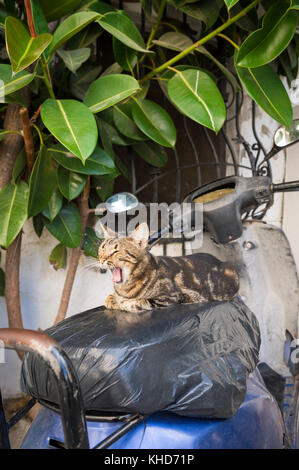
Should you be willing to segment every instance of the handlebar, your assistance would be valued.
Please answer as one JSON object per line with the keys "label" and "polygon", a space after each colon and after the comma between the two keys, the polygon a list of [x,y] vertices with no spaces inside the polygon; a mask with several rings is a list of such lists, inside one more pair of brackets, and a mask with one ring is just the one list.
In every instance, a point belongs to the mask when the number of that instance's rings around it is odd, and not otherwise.
{"label": "handlebar", "polygon": [[[71,361],[58,343],[47,335],[43,333],[39,333],[33,330],[13,328],[4,328],[0,330],[0,347],[2,342],[4,348],[33,353],[39,357],[51,370],[57,385],[60,402],[60,411],[64,432],[66,448],[88,449],[89,447],[85,415],[83,401],[80,388],[76,374]],[[5,433],[5,429],[0,429],[0,434]]]}

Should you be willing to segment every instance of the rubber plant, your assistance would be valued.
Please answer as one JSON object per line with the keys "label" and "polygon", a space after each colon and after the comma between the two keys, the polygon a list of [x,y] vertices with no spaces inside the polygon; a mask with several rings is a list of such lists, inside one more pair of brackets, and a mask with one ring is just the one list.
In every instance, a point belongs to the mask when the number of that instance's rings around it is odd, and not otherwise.
{"label": "rubber plant", "polygon": [[[0,95],[1,99],[0,136],[0,247],[6,254],[5,270],[0,269],[0,295],[5,294],[10,327],[23,327],[19,293],[19,274],[22,228],[27,219],[32,219],[37,236],[47,229],[58,241],[49,258],[56,269],[68,267],[56,323],[65,317],[82,248],[89,255],[96,256],[97,239],[92,229],[87,226],[88,215],[99,201],[103,200],[113,192],[113,181],[122,173],[130,180],[130,173],[118,150],[120,146],[125,146],[154,166],[163,166],[167,160],[165,149],[176,146],[176,128],[168,112],[149,97],[152,84],[158,82],[170,103],[184,115],[217,133],[226,121],[226,107],[217,82],[224,76],[238,92],[241,86],[262,109],[278,122],[288,126],[292,119],[292,106],[280,76],[285,75],[290,86],[298,71],[298,37],[297,32],[299,0],[142,0],[135,3],[136,12],[141,10],[149,28],[141,28],[126,11],[126,2],[115,2],[91,0],[24,0],[0,0]],[[226,59],[232,58],[233,66],[229,70],[214,52],[224,45]],[[67,264],[66,247],[72,250]],[[182,14],[175,17],[170,12],[176,10]]]}

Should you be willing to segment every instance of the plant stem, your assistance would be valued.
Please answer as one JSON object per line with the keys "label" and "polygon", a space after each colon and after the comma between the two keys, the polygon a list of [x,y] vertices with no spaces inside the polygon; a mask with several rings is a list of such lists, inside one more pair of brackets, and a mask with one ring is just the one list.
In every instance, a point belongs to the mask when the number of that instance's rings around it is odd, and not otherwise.
{"label": "plant stem", "polygon": [[23,107],[22,107],[19,112],[21,120],[23,132],[25,152],[26,154],[27,165],[25,177],[26,181],[28,181],[30,175],[34,164],[35,158],[35,152],[33,138],[31,130],[31,126],[29,118],[28,109]]}
{"label": "plant stem", "polygon": [[47,88],[50,96],[51,98],[56,99],[55,96],[52,85],[51,86],[49,72],[48,66],[41,60],[41,64],[43,72],[43,77]]}
{"label": "plant stem", "polygon": [[166,4],[166,0],[162,0],[158,11],[157,20],[155,24],[153,26],[147,42],[146,48],[149,49],[152,41],[160,24],[161,20],[162,19]]}
{"label": "plant stem", "polygon": [[192,45],[180,53],[175,56],[171,59],[160,66],[154,69],[148,74],[144,77],[142,81],[148,80],[158,73],[163,71],[189,54],[194,50],[200,46],[204,44],[227,28],[249,12],[253,8],[262,0],[255,0],[239,13],[233,17],[228,20],[216,29],[196,42]]}
{"label": "plant stem", "polygon": [[239,49],[239,47],[232,39],[225,35],[221,33],[219,33],[218,36],[221,37],[230,43],[234,48]]}
{"label": "plant stem", "polygon": [[80,245],[72,250],[72,252],[68,270],[65,280],[59,308],[54,324],[57,324],[65,318],[70,299],[75,276],[79,262],[82,247],[89,213],[89,207],[88,203],[90,187],[90,178],[89,176],[82,194],[76,200],[81,219],[82,237]]}
{"label": "plant stem", "polygon": [[26,10],[27,22],[29,29],[31,37],[37,37],[34,24],[32,12],[30,0],[25,0],[25,6]]}

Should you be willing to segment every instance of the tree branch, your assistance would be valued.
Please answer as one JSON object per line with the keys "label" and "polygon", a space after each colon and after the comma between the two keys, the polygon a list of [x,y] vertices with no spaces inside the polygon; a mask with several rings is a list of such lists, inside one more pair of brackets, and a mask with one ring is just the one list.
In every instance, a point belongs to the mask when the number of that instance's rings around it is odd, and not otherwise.
{"label": "tree branch", "polygon": [[20,114],[22,126],[24,141],[25,151],[26,155],[27,165],[25,177],[26,181],[28,181],[30,175],[34,164],[35,158],[35,152],[33,139],[30,122],[29,118],[28,109],[23,107],[20,110]]}
{"label": "tree branch", "polygon": [[86,185],[81,196],[79,196],[76,200],[81,219],[82,237],[80,245],[72,250],[72,252],[68,270],[66,277],[62,294],[59,308],[54,324],[58,323],[64,319],[66,315],[70,299],[73,285],[81,253],[84,237],[86,227],[89,213],[89,208],[88,201],[90,189],[90,178],[89,176]]}

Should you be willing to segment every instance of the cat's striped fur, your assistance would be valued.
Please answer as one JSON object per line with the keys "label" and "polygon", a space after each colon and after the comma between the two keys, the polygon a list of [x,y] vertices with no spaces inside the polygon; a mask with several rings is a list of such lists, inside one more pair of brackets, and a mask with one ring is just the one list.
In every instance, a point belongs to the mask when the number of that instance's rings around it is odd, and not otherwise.
{"label": "cat's striped fur", "polygon": [[147,250],[148,228],[146,224],[140,224],[129,237],[119,238],[104,228],[105,239],[99,248],[99,261],[102,268],[107,268],[111,270],[114,283],[114,294],[107,297],[105,304],[106,308],[118,309],[135,312],[143,309],[147,310],[157,307],[163,307],[176,303],[187,303],[230,300],[237,295],[239,287],[238,274],[232,265],[220,261],[210,254],[202,253],[179,257],[155,256]]}

